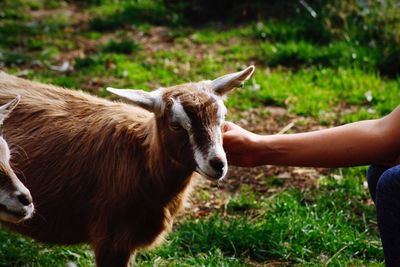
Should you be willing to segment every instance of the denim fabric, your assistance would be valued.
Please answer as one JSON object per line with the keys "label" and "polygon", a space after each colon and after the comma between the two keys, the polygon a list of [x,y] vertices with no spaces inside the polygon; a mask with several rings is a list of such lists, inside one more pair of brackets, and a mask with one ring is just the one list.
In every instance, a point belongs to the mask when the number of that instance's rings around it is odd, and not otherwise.
{"label": "denim fabric", "polygon": [[371,196],[375,203],[377,212],[377,219],[382,242],[384,253],[386,266],[390,267],[395,266],[400,266],[400,165],[391,168],[379,166],[370,166],[367,173],[367,177],[369,189]]}

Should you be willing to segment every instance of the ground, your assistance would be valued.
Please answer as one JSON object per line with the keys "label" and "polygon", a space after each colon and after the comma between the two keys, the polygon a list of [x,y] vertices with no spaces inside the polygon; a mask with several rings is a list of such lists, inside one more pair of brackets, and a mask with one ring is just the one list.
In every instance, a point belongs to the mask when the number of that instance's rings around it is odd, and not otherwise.
{"label": "ground", "polygon": [[[241,88],[236,89],[227,99],[228,118],[249,130],[262,134],[291,133],[316,130],[359,120],[377,118],[386,114],[398,105],[400,97],[400,79],[386,76],[378,71],[377,48],[359,43],[332,38],[327,44],[300,37],[304,29],[290,20],[282,20],[229,24],[215,23],[199,27],[181,22],[159,5],[159,1],[135,1],[123,3],[118,1],[88,1],[85,5],[78,2],[46,1],[5,1],[6,7],[0,13],[0,69],[18,76],[87,92],[111,99],[116,99],[105,90],[107,86],[149,90],[163,86],[204,79],[212,79],[252,64],[256,65],[256,75]],[[135,259],[138,266],[383,266],[383,255],[376,224],[374,207],[368,195],[364,175],[367,167],[343,169],[325,169],[267,166],[256,168],[239,168],[231,166],[227,178],[218,185],[198,179],[190,200],[164,245],[153,250],[140,252]],[[47,246],[2,229],[0,233],[0,266],[63,266],[70,261],[82,266],[94,265],[92,251],[86,246],[64,247]]]}

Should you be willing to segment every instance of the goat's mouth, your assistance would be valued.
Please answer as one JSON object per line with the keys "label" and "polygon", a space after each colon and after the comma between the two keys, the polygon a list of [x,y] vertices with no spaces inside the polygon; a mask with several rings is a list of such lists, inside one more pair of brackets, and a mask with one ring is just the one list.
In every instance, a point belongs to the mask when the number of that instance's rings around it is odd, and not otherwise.
{"label": "goat's mouth", "polygon": [[197,172],[207,179],[211,181],[215,182],[223,178],[223,176],[214,176],[209,174],[204,171],[198,166],[196,168],[196,172]]}
{"label": "goat's mouth", "polygon": [[2,215],[3,212],[3,215],[6,215],[4,219],[5,220],[15,223],[20,222],[24,220],[29,218],[31,216],[31,212],[29,212],[25,210],[12,210],[6,207],[5,205],[1,204],[0,203],[0,220],[3,216]]}

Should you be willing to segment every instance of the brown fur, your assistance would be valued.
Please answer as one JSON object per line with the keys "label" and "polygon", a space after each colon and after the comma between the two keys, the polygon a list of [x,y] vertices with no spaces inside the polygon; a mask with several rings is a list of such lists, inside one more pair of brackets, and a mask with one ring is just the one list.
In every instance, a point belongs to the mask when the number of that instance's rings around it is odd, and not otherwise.
{"label": "brown fur", "polygon": [[[170,120],[168,114],[155,118],[153,114],[140,108],[125,104],[112,102],[80,92],[32,82],[0,73],[0,100],[4,102],[17,94],[21,95],[21,102],[5,123],[4,133],[10,144],[18,144],[19,152],[15,154],[13,161],[26,178],[25,184],[31,192],[36,208],[36,214],[31,220],[11,228],[44,242],[62,244],[71,244],[87,242],[94,247],[97,266],[126,266],[129,257],[136,249],[149,246],[161,238],[167,232],[187,193],[195,165],[188,139],[187,133],[172,130],[169,126]],[[215,119],[207,110],[215,108],[206,93],[195,90],[190,91],[191,84],[172,88],[164,95],[181,94],[189,109],[196,109],[197,119],[205,121]]]}

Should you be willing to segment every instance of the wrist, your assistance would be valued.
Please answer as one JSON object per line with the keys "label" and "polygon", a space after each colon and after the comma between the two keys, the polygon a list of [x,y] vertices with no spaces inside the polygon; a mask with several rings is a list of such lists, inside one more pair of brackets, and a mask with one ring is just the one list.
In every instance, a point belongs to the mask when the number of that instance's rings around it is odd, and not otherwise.
{"label": "wrist", "polygon": [[249,160],[251,166],[257,166],[264,165],[265,163],[265,155],[264,155],[268,150],[268,138],[266,138],[266,136],[254,134],[249,138],[249,146],[250,150],[248,154],[250,156]]}

